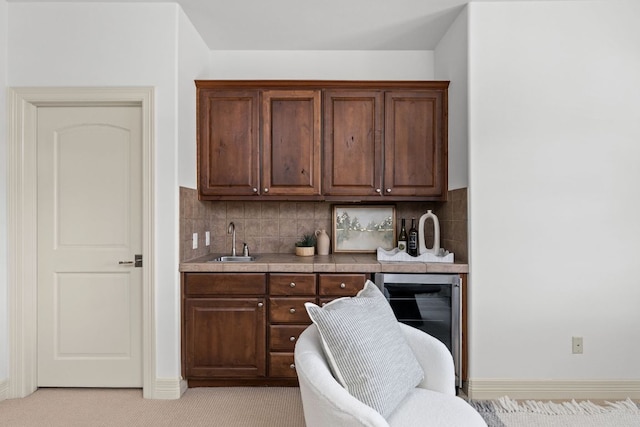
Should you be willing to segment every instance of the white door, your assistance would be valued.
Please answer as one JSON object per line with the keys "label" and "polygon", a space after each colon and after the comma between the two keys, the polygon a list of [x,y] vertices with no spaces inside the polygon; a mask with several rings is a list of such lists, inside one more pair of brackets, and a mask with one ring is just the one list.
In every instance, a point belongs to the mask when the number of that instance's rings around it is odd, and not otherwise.
{"label": "white door", "polygon": [[142,209],[141,108],[134,106],[84,106],[80,107],[39,107],[37,115],[38,267],[38,387],[142,387],[142,269],[130,264],[136,254],[142,254]]}

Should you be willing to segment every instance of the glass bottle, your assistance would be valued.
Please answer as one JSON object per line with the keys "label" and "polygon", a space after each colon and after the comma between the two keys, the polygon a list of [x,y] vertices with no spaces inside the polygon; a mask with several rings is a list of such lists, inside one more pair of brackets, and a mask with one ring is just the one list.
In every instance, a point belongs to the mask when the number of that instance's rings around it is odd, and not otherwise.
{"label": "glass bottle", "polygon": [[412,218],[411,227],[409,231],[408,236],[407,251],[409,255],[416,257],[418,256],[418,232],[415,225],[415,218]]}
{"label": "glass bottle", "polygon": [[403,217],[401,220],[401,229],[398,238],[398,242],[397,246],[400,252],[405,252],[407,251],[407,234],[405,226],[405,220]]}

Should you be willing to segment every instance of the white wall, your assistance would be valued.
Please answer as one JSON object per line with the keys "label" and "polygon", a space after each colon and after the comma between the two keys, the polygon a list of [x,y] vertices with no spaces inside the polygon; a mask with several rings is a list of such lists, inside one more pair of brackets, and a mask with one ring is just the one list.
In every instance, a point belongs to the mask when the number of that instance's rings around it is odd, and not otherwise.
{"label": "white wall", "polygon": [[6,109],[7,63],[8,5],[6,1],[0,0],[0,169],[4,173],[0,175],[0,400],[2,393],[2,385],[8,375],[8,351],[7,347],[8,337],[7,320],[8,322],[7,281],[7,235],[7,182],[6,163],[6,137],[7,133],[6,124]]}
{"label": "white wall", "polygon": [[[177,134],[177,43],[178,5],[166,3],[10,3],[8,7],[9,19],[8,31],[9,63],[7,85],[13,86],[153,86],[155,90],[155,183],[156,257],[155,261],[156,313],[159,325],[156,338],[157,374],[159,378],[176,378],[180,375],[179,342],[176,338],[179,323],[178,242]],[[6,337],[0,344],[0,348],[6,348]],[[5,314],[6,302],[0,309]],[[5,356],[0,366],[7,365]],[[167,324],[171,325],[168,330],[163,329]]]}
{"label": "white wall", "polygon": [[183,11],[180,10],[179,20],[178,59],[178,110],[176,114],[179,118],[179,132],[178,136],[179,158],[179,185],[191,188],[196,188],[197,179],[196,174],[196,91],[194,80],[208,78],[210,65],[210,51]]}
{"label": "white wall", "polygon": [[435,51],[435,78],[439,80],[449,80],[448,101],[448,184],[449,190],[464,188],[468,186],[468,71],[468,14],[466,6],[457,17],[438,44]]}
{"label": "white wall", "polygon": [[[505,379],[631,380],[640,381],[640,309],[640,277],[637,271],[640,235],[640,166],[640,25],[640,3],[632,0],[580,2],[474,2],[469,5],[470,268],[473,293],[470,322],[473,326],[469,374],[476,380]],[[584,355],[571,355],[571,336],[584,336]]]}
{"label": "white wall", "polygon": [[[196,94],[194,80],[203,78],[209,65],[210,51],[183,11],[179,8],[178,15],[177,66],[177,99],[175,115],[178,119],[175,151],[174,155],[177,160],[178,176],[178,185],[195,187],[196,183]],[[180,360],[181,326],[180,317],[175,315],[180,313],[180,296],[179,275],[176,262],[167,266],[175,280],[174,285],[160,288],[157,296],[158,300],[174,305],[171,316],[157,317],[157,329],[167,337],[167,348],[172,348],[174,352],[171,357],[158,358],[158,372],[172,373],[171,378],[180,373]],[[174,196],[174,209],[179,209],[179,197],[178,186],[174,185],[176,192]],[[179,259],[179,243],[173,247],[175,259]],[[175,242],[179,242],[179,223],[174,232]],[[179,222],[179,218],[175,218],[175,222]]]}
{"label": "white wall", "polygon": [[433,79],[434,71],[433,51],[213,51],[209,79],[270,79],[367,80],[414,80]]}

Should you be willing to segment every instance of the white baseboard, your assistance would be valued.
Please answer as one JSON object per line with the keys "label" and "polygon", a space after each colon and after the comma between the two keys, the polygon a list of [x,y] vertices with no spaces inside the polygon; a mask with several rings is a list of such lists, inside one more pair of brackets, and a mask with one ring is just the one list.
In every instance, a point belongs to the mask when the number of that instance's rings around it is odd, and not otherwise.
{"label": "white baseboard", "polygon": [[9,395],[9,385],[8,380],[0,380],[0,401],[2,401],[8,399]]}
{"label": "white baseboard", "polygon": [[156,378],[152,393],[143,397],[153,399],[162,399],[167,400],[180,399],[182,395],[187,389],[187,382],[180,378]]}
{"label": "white baseboard", "polygon": [[505,396],[515,399],[534,399],[538,400],[565,399],[619,400],[628,398],[635,399],[640,399],[640,380],[528,380],[506,379],[469,379],[467,392],[470,399],[481,400],[499,398]]}

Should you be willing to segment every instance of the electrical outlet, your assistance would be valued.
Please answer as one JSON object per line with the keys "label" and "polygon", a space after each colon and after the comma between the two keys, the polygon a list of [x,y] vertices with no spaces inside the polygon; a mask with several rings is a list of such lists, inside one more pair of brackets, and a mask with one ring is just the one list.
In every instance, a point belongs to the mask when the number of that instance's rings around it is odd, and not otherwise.
{"label": "electrical outlet", "polygon": [[193,249],[197,249],[198,247],[198,233],[193,233],[192,240],[192,247]]}
{"label": "electrical outlet", "polygon": [[205,246],[210,246],[210,231],[206,231],[205,234]]}
{"label": "electrical outlet", "polygon": [[575,354],[583,354],[583,338],[581,337],[572,337],[572,353]]}

